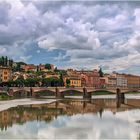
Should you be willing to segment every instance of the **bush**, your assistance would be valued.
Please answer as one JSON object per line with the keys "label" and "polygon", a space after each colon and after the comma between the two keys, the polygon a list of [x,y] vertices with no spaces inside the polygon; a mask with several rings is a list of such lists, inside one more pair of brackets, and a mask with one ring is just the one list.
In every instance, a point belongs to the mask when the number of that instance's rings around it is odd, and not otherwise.
{"label": "bush", "polygon": [[0,93],[0,99],[4,100],[9,99],[9,96],[5,93]]}

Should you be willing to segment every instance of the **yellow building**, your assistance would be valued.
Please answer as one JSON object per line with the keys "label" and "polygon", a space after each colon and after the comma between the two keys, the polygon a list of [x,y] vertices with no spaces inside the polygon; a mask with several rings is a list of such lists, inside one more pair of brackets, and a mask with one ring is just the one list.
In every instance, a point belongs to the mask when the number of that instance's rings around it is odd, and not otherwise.
{"label": "yellow building", "polygon": [[81,87],[81,79],[77,77],[71,77],[69,78],[70,82],[70,86],[79,87]]}
{"label": "yellow building", "polygon": [[0,82],[8,82],[10,80],[12,71],[11,70],[10,68],[6,67],[0,67]]}

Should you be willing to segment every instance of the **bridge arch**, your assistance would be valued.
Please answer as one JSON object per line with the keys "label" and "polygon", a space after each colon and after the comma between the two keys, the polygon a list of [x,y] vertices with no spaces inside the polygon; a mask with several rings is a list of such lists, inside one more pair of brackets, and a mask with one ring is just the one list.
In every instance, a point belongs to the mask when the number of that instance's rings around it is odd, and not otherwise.
{"label": "bridge arch", "polygon": [[116,94],[116,90],[112,90],[102,89],[97,89],[93,90],[87,92],[90,93],[94,95],[96,93],[101,93],[99,92],[111,94]]}
{"label": "bridge arch", "polygon": [[78,90],[74,89],[66,89],[66,90],[59,92],[62,93],[65,95],[63,96],[70,96],[79,95],[83,95],[83,91]]}
{"label": "bridge arch", "polygon": [[35,95],[44,96],[55,96],[55,92],[51,90],[47,89],[44,89],[35,91],[34,92]]}
{"label": "bridge arch", "polygon": [[108,90],[93,90],[95,91],[87,92],[93,95],[109,95],[114,94],[116,93]]}
{"label": "bridge arch", "polygon": [[32,96],[29,91],[24,90],[22,89],[14,91],[13,92],[13,96],[16,97],[27,97]]}

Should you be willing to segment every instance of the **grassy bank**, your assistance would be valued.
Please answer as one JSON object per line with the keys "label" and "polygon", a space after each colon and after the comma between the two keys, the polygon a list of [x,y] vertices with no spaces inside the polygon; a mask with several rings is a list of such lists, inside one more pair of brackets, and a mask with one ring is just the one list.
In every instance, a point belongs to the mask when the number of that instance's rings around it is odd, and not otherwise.
{"label": "grassy bank", "polygon": [[115,94],[107,91],[106,91],[96,91],[91,94],[93,95],[112,95]]}
{"label": "grassy bank", "polygon": [[0,93],[0,101],[6,100],[10,100],[14,98],[10,96],[9,96],[4,92],[2,93]]}

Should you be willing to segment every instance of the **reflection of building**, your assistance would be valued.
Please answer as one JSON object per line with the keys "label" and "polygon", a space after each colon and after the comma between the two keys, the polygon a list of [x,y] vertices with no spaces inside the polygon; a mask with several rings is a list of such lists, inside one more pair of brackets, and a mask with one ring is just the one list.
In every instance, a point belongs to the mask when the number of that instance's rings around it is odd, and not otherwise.
{"label": "reflection of building", "polygon": [[5,130],[4,129],[6,130],[7,129],[10,124],[11,126],[11,120],[10,116],[9,111],[4,111],[0,113],[0,126],[1,130]]}
{"label": "reflection of building", "polygon": [[10,68],[6,67],[0,67],[0,81],[3,82],[8,82],[11,78],[11,74],[12,72]]}

